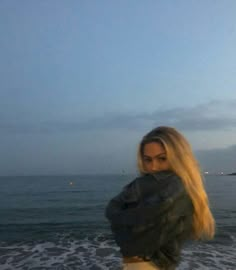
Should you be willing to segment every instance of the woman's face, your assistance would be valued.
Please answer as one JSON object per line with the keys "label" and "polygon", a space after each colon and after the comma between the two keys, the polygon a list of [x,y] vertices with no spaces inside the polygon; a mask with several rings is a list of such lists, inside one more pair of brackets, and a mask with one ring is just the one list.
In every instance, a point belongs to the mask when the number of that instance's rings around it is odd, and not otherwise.
{"label": "woman's face", "polygon": [[152,173],[165,170],[169,170],[170,168],[169,161],[168,163],[166,152],[164,148],[160,143],[155,142],[151,142],[144,145],[143,154],[143,164],[144,168],[147,173]]}

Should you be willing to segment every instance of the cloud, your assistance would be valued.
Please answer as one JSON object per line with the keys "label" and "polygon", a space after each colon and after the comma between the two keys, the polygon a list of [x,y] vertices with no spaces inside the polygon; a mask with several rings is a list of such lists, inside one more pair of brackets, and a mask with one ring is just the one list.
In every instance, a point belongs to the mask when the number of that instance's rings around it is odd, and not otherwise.
{"label": "cloud", "polygon": [[200,163],[203,170],[206,170],[213,173],[222,171],[226,173],[236,172],[236,145],[232,145],[232,146],[225,148],[220,149],[202,150],[196,151],[195,153]]}
{"label": "cloud", "polygon": [[152,113],[144,113],[146,112],[131,114],[133,113],[111,113],[107,114],[102,117],[96,117],[87,120],[73,121],[44,121],[31,123],[11,122],[7,122],[7,121],[0,123],[0,128],[1,132],[12,133],[37,133],[72,132],[77,132],[95,130],[123,129],[130,130],[150,129],[148,128],[162,125],[173,126],[182,130],[189,131],[213,131],[221,129],[231,129],[236,127],[236,100],[228,101],[222,101],[214,100],[207,103],[198,105],[194,107],[187,107],[183,108],[179,107],[170,109],[159,109]]}
{"label": "cloud", "polygon": [[236,113],[235,111],[236,101],[211,101],[211,102],[199,105],[194,107],[188,108],[174,108],[174,109],[158,111],[153,114],[152,118],[156,123],[161,122],[167,125],[172,125],[183,130],[190,131],[205,131],[216,130],[224,128],[228,129],[229,128],[236,127]]}

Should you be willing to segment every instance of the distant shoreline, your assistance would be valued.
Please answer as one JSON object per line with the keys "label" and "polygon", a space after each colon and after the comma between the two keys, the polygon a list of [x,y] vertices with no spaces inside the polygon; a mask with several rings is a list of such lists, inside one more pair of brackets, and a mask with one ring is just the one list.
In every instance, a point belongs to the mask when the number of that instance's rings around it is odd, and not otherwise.
{"label": "distant shoreline", "polygon": [[204,175],[215,176],[236,176],[236,172],[232,172],[234,173],[204,173]]}

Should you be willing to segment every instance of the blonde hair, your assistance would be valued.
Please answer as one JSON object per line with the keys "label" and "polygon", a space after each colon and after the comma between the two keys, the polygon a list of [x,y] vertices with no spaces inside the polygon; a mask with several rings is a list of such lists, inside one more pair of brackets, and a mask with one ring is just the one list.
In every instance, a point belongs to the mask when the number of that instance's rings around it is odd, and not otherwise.
{"label": "blonde hair", "polygon": [[180,177],[186,190],[192,201],[194,209],[193,218],[193,237],[196,239],[213,239],[215,232],[215,222],[209,207],[208,197],[206,192],[198,163],[194,156],[190,145],[183,135],[181,134],[175,129],[171,127],[160,126],[154,129],[144,136],[139,146],[138,153],[138,167],[141,174],[146,174],[143,163],[143,149],[145,144],[153,142],[161,143],[166,152],[167,158],[170,165],[170,169]]}

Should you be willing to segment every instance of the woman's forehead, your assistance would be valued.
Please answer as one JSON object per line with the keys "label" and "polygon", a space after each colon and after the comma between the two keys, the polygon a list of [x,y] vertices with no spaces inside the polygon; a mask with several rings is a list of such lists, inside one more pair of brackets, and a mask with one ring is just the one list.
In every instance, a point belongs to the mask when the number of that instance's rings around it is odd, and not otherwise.
{"label": "woman's forehead", "polygon": [[164,154],[166,153],[165,149],[162,145],[161,143],[155,142],[149,142],[151,143],[146,143],[143,148],[143,154],[146,155],[156,156],[157,155]]}

